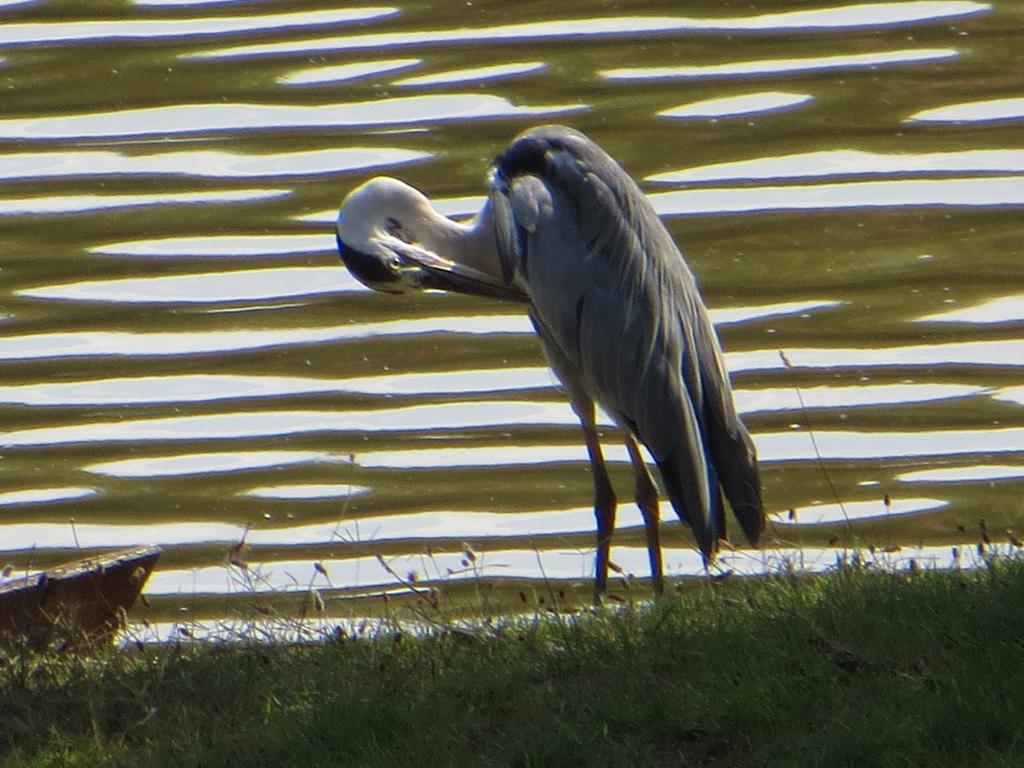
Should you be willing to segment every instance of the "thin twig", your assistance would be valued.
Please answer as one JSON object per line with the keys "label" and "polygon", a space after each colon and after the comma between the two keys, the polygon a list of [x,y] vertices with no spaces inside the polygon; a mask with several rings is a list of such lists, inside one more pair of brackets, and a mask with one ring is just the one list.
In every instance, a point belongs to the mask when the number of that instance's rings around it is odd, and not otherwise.
{"label": "thin twig", "polygon": [[[841,499],[831,476],[826,467],[815,436],[814,430],[810,428],[807,408],[798,384],[794,380],[793,387],[797,397],[806,432],[810,439],[817,463],[827,482],[833,496],[843,515],[849,536],[853,540],[853,528],[845,505]],[[786,369],[792,373],[794,368],[784,351],[780,349],[778,354]]]}

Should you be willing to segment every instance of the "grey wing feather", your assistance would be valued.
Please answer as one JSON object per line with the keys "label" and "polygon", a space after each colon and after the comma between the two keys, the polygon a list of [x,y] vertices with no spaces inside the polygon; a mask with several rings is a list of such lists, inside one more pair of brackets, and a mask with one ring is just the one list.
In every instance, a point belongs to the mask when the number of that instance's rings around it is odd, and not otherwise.
{"label": "grey wing feather", "polygon": [[634,181],[602,150],[576,131],[553,126],[532,130],[519,138],[496,163],[491,198],[499,254],[506,274],[529,294],[535,323],[546,346],[555,346],[562,361],[573,367],[589,395],[636,434],[657,460],[674,507],[692,526],[702,551],[710,558],[724,529],[719,483],[750,539],[756,541],[764,522],[753,445],[735,412],[716,337],[701,303],[695,280],[667,231]]}

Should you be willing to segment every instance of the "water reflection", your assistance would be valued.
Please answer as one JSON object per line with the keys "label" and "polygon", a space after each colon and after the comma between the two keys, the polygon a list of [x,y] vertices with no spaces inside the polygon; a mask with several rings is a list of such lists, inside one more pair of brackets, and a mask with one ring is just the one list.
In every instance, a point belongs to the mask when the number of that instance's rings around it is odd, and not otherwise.
{"label": "water reflection", "polygon": [[[160,332],[96,331],[33,334],[0,337],[0,360],[26,360],[58,357],[133,356],[166,356],[251,350],[263,348],[404,335],[448,333],[478,335],[511,334],[534,334],[533,328],[526,314],[508,315],[437,316],[335,326],[268,329],[250,328],[202,331]],[[814,309],[835,306],[834,302],[813,301],[809,302],[787,302],[763,307],[733,308],[711,312],[712,321],[718,322],[718,312],[722,312],[722,322],[735,322],[792,313],[804,314]],[[743,366],[781,367],[777,351],[748,353],[737,353]],[[973,354],[1003,354],[1011,352],[1022,341],[978,343],[967,346]],[[802,366],[811,364],[817,350],[794,350]],[[862,350],[846,350],[850,354],[869,354]],[[822,350],[820,354],[827,358],[833,350]],[[334,268],[340,280],[341,270]]]}
{"label": "water reflection", "polygon": [[811,95],[780,92],[763,92],[727,97],[713,98],[690,103],[657,112],[659,116],[678,119],[691,118],[709,118],[735,116],[775,111],[800,105],[813,100]]}
{"label": "water reflection", "polygon": [[[14,506],[30,504],[44,504],[83,499],[98,494],[98,489],[88,487],[60,487],[31,488],[12,491],[0,492],[0,506]],[[4,535],[1,539],[6,538],[7,526],[4,526]]]}
{"label": "water reflection", "polygon": [[524,334],[534,332],[526,315],[440,316],[366,324],[351,324],[336,326],[269,329],[254,328],[202,331],[159,332],[99,331],[59,332],[0,337],[0,359],[23,360],[68,357],[122,356],[160,357],[217,352],[245,351],[264,348],[416,334],[443,333],[486,335],[509,333]]}
{"label": "water reflection", "polygon": [[483,196],[473,195],[475,196],[467,196],[448,198],[435,199],[431,201],[435,209],[444,215],[454,218],[462,218],[474,215],[481,209],[485,201]]}
{"label": "water reflection", "polygon": [[867,501],[849,501],[844,503],[822,504],[801,507],[785,512],[776,513],[770,516],[775,524],[800,525],[813,525],[852,522],[860,520],[921,513],[938,509],[948,506],[949,502],[942,500],[926,498],[891,499],[887,506],[883,499]]}
{"label": "water reflection", "polygon": [[400,87],[418,87],[461,84],[497,80],[537,73],[543,71],[547,65],[542,62],[520,62],[446,71],[427,75],[407,77],[394,81],[393,85]]}
{"label": "water reflection", "polygon": [[632,67],[603,70],[599,73],[605,79],[617,81],[752,76],[825,71],[839,69],[871,68],[880,66],[941,61],[956,58],[960,53],[954,49],[907,49],[886,52],[788,58],[784,59],[743,61],[718,64],[653,67]]}
{"label": "water reflection", "polygon": [[554,379],[549,369],[537,367],[397,374],[341,379],[328,379],[293,376],[198,374],[119,378],[0,386],[0,402],[39,406],[136,405],[168,403],[194,403],[253,398],[279,397],[333,392],[388,396],[395,395],[481,394],[493,392],[553,387]]}
{"label": "water reflection", "polygon": [[189,7],[199,5],[230,5],[239,2],[239,0],[132,0],[133,5],[151,7],[171,7],[184,6]]}
{"label": "water reflection", "polygon": [[493,392],[509,392],[517,390],[543,389],[555,386],[554,374],[546,367],[511,367],[495,369],[477,369],[381,375],[340,380],[336,384],[346,392],[379,395],[404,395],[483,394]]}
{"label": "water reflection", "polygon": [[1003,465],[979,464],[967,466],[944,467],[907,472],[897,475],[896,479],[903,482],[942,483],[956,483],[989,482],[999,480],[1024,478],[1024,465]]}
{"label": "water reflection", "polygon": [[973,323],[983,324],[1024,321],[1024,294],[1009,296],[989,300],[975,306],[965,307],[927,315],[917,318],[918,322],[940,322]]}
{"label": "water reflection", "polygon": [[[240,540],[244,531],[246,543],[256,546],[292,546],[339,542],[359,542],[432,538],[465,539],[518,536],[528,538],[540,535],[576,532],[591,533],[594,526],[593,508],[578,509],[503,514],[484,512],[432,512],[345,519],[302,525],[274,526],[262,522],[249,526],[203,522],[137,524],[59,523],[28,523],[5,526],[5,538],[0,543],[0,550],[28,549],[39,544],[59,548],[76,536],[81,547],[88,548],[128,545],[143,542],[161,545],[214,543],[229,544]],[[340,498],[367,493],[372,489],[341,483],[284,486],[250,491],[251,495],[267,498],[295,499]],[[623,528],[642,526],[642,518],[634,505],[622,505],[616,526]],[[664,513],[675,517],[666,504]]]}
{"label": "water reflection", "polygon": [[[838,410],[845,408],[924,402],[971,396],[984,391],[980,386],[936,385],[880,385],[836,387],[792,388],[735,391],[737,406],[741,413],[795,411],[823,408]],[[587,461],[587,455],[582,445],[572,443],[567,445],[541,444],[475,445],[471,447],[433,446],[429,448],[363,452],[357,455],[357,462],[365,467],[424,468],[528,465]],[[761,461],[808,459],[806,452],[797,452],[794,446],[802,442],[810,444],[807,433],[797,433],[791,440],[779,435],[755,435],[755,442],[775,443],[776,454],[761,453]],[[874,439],[885,440],[889,434],[865,433],[839,433],[838,441],[847,441],[842,458],[850,458],[848,442],[863,443]],[[629,458],[623,447],[614,442],[614,435],[607,435],[606,459],[611,462],[624,462]],[[929,433],[916,443],[918,453],[924,452]],[[783,455],[778,448],[786,442],[785,450],[794,451]],[[979,450],[988,449],[989,442],[978,445]],[[602,414],[603,423],[610,423],[611,419]],[[973,433],[982,440],[985,432]]]}
{"label": "water reflection", "polygon": [[[148,596],[269,592],[285,592],[342,585],[347,588],[359,588],[392,586],[400,583],[399,579],[413,573],[417,581],[454,580],[483,577],[537,578],[542,567],[544,574],[553,579],[585,579],[589,572],[587,558],[593,556],[583,551],[567,550],[546,551],[540,554],[524,550],[502,550],[478,555],[479,565],[472,569],[464,566],[465,556],[462,552],[437,552],[430,556],[416,555],[387,558],[387,568],[375,557],[363,557],[340,560],[319,560],[322,571],[314,571],[310,563],[296,560],[250,564],[250,573],[243,574],[221,566],[207,567],[181,571],[161,570],[151,575],[145,590]],[[632,560],[616,549],[613,556],[628,563]]]}
{"label": "water reflection", "polygon": [[1024,119],[1024,97],[1009,97],[949,105],[920,111],[910,116],[907,122],[951,122],[966,123]]}
{"label": "water reflection", "polygon": [[67,444],[128,441],[133,442],[234,439],[334,432],[451,430],[534,425],[575,425],[578,419],[566,403],[501,400],[419,405],[402,408],[356,411],[299,410],[283,411],[238,412],[123,420],[16,430],[0,434],[0,445],[8,448]]}
{"label": "water reflection", "polygon": [[29,298],[130,303],[212,303],[285,299],[293,297],[368,290],[346,271],[333,267],[283,267],[254,270],[94,281],[21,289],[16,294]]}
{"label": "water reflection", "polygon": [[1016,387],[1005,388],[996,392],[993,396],[995,399],[1012,402],[1024,405],[1024,386]]}
{"label": "water reflection", "polygon": [[813,437],[806,431],[760,433],[753,436],[761,462],[823,459],[830,460],[875,460],[893,458],[990,454],[1017,452],[1024,452],[1024,427],[1006,427],[1002,428],[951,430],[923,430],[915,432],[874,432],[815,430]]}
{"label": "water reflection", "polygon": [[[69,521],[65,523],[16,523],[5,525],[0,540],[0,551],[7,552],[40,548],[77,550],[84,549],[106,549],[118,547],[134,547],[143,543],[161,546],[190,545],[198,543],[221,542],[229,543],[238,541],[242,535],[244,528],[235,524],[212,522],[185,522],[149,524],[94,524]],[[162,573],[164,569],[159,569],[154,573]]]}
{"label": "water reflection", "polygon": [[373,75],[379,75],[419,66],[423,63],[423,59],[408,58],[404,59],[391,59],[375,61],[355,62],[338,65],[310,68],[295,71],[278,79],[280,83],[287,85],[307,85],[345,82],[364,78]]}
{"label": "water reflection", "polygon": [[333,235],[319,234],[288,234],[284,235],[214,235],[131,241],[91,247],[90,252],[117,256],[190,258],[203,257],[223,258],[228,257],[240,257],[279,256],[291,254],[335,251],[337,247]]}
{"label": "water reflection", "polygon": [[[497,400],[418,405],[400,408],[356,411],[307,410],[238,412],[109,421],[15,430],[0,434],[0,445],[8,448],[89,443],[235,439],[335,432],[410,432],[534,426],[575,426],[579,422],[566,403]],[[1024,426],[985,429],[931,430],[907,432],[815,430],[813,438],[805,431],[760,433],[753,435],[761,462],[827,459],[869,459],[1011,452],[1024,452]],[[599,422],[608,427],[612,422],[605,416]]]}
{"label": "water reflection", "polygon": [[[411,573],[418,582],[446,582],[483,578],[581,580],[592,577],[593,551],[585,549],[552,548],[548,549],[507,549],[476,553],[477,561],[469,564],[463,552],[434,551],[430,555],[416,554],[386,558],[386,567],[375,557],[318,560],[321,570],[315,570],[309,561],[292,560],[249,564],[251,572],[247,574],[221,566],[182,570],[159,570],[151,576],[145,591],[149,596],[294,591],[340,587],[358,589],[398,586]],[[718,556],[713,572],[747,576],[787,573],[822,573],[855,563],[862,567],[884,570],[977,567],[985,562],[950,546],[907,547],[887,551],[851,550],[847,552],[819,548],[722,551]],[[707,575],[698,551],[680,548],[664,549],[665,575],[680,577],[699,577]],[[644,577],[648,571],[646,549],[638,547],[613,546],[610,557],[623,574]]]}
{"label": "water reflection", "polygon": [[[535,444],[475,445],[471,447],[445,446],[435,446],[415,449],[359,452],[355,457],[357,463],[365,468],[427,469],[514,466],[588,462],[589,458],[584,444],[579,440],[563,445],[549,443]],[[613,463],[629,462],[629,457],[624,446],[612,441],[610,434],[602,447],[606,461]]]}
{"label": "water reflection", "polygon": [[535,106],[517,105],[501,97],[485,94],[432,94],[425,95],[376,99],[370,101],[320,105],[298,104],[210,103],[150,107],[102,113],[7,119],[0,120],[0,138],[22,139],[91,138],[126,136],[145,136],[278,129],[328,128],[408,124],[504,117],[546,117],[577,112],[586,108],[581,104]]}
{"label": "water reflection", "polygon": [[866,175],[940,174],[967,173],[1024,173],[1024,149],[992,149],[923,153],[880,153],[856,150],[828,150],[721,163],[671,171],[650,175],[645,180],[660,183],[685,183],[715,181],[786,179]]}
{"label": "water reflection", "polygon": [[974,396],[987,391],[979,386],[947,384],[892,384],[890,385],[828,386],[769,388],[753,390],[736,390],[735,397],[737,408],[742,413],[813,409],[834,409],[840,411],[845,408],[849,408],[906,403],[918,403]]}
{"label": "water reflection", "polygon": [[[348,498],[363,495],[371,492],[372,488],[346,483],[308,483],[306,484],[286,484],[256,487],[242,493],[241,495],[264,499],[297,500],[314,500]],[[331,540],[329,538],[320,540]]]}
{"label": "water reflection", "polygon": [[649,196],[659,214],[667,216],[768,211],[927,206],[973,207],[990,206],[1024,206],[1024,175],[993,178],[918,179],[800,185],[697,189],[655,193]]}
{"label": "water reflection", "polygon": [[288,41],[233,46],[191,54],[195,57],[246,57],[282,54],[375,49],[388,51],[398,47],[445,44],[463,44],[511,42],[599,37],[636,37],[677,32],[761,32],[882,27],[929,22],[973,15],[991,10],[990,4],[961,0],[919,0],[918,2],[864,3],[823,8],[716,18],[629,16],[566,19],[492,26],[400,32],[342,35],[314,40]]}
{"label": "water reflection", "polygon": [[[353,325],[319,328],[205,331],[172,333],[80,332],[37,334],[0,338],[0,359],[23,360],[63,357],[86,357],[115,355],[162,356],[250,350],[278,346],[325,343],[339,340],[384,337],[391,335],[450,333],[487,335],[499,333],[531,334],[533,330],[526,315],[442,318],[391,321],[375,325]],[[1021,366],[1024,359],[1024,339],[1000,340],[882,348],[786,348],[786,354],[794,368],[888,368],[912,366],[960,365]],[[775,349],[726,353],[727,367],[732,373],[761,370],[782,370],[786,368]]]}
{"label": "water reflection", "polygon": [[341,458],[328,453],[317,451],[298,451],[294,450],[272,451],[245,450],[233,452],[192,453],[177,455],[137,458],[100,462],[82,467],[86,472],[123,478],[148,478],[227,473],[300,465],[316,462],[341,462]]}
{"label": "water reflection", "polygon": [[89,195],[55,195],[27,198],[0,198],[0,216],[58,215],[150,206],[164,206],[233,203],[239,203],[270,200],[292,194],[290,190],[270,189],[242,189],[226,191],[206,191],[171,193],[156,193]]}
{"label": "water reflection", "polygon": [[[444,511],[367,517],[283,528],[256,528],[251,530],[247,539],[250,543],[269,546],[308,544],[336,541],[349,542],[377,542],[408,539],[431,539],[481,540],[489,538],[530,537],[573,533],[590,534],[594,528],[594,512],[593,507],[504,514],[475,511],[448,512]],[[644,523],[635,505],[623,505],[616,519],[616,529],[639,528]],[[661,514],[666,519],[674,519],[675,515],[669,504],[662,504]]]}
{"label": "water reflection", "polygon": [[206,150],[170,152],[141,155],[128,155],[106,151],[33,152],[0,155],[0,179],[31,179],[120,175],[173,175],[230,178],[289,177],[315,174],[319,175],[405,164],[429,159],[432,155],[426,152],[393,148],[349,147],[300,152],[254,155]]}
{"label": "water reflection", "polygon": [[[871,370],[913,366],[939,366],[980,365],[1017,367],[1024,366],[1024,339],[1001,339],[989,341],[973,341],[912,345],[896,347],[836,348],[786,348],[785,353],[793,368],[822,368],[826,369],[863,368]],[[726,353],[727,368],[732,372],[761,370],[781,370],[787,367],[781,360],[777,350],[755,350]]]}
{"label": "water reflection", "polygon": [[800,301],[781,302],[773,304],[744,307],[723,307],[710,309],[709,313],[713,323],[717,326],[788,316],[796,316],[805,317],[818,310],[831,309],[841,306],[844,302],[828,300]]}
{"label": "water reflection", "polygon": [[0,24],[0,45],[25,45],[61,42],[77,42],[208,36],[216,36],[302,27],[329,26],[367,21],[386,17],[399,13],[397,8],[362,8],[303,11],[265,15],[247,15],[182,19],[107,19],[91,21],[56,21]]}

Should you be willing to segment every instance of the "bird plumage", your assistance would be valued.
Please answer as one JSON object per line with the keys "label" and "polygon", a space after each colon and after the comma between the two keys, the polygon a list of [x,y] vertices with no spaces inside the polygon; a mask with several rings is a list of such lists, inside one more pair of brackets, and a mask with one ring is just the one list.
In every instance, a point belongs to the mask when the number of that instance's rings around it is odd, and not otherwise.
{"label": "bird plumage", "polygon": [[595,401],[623,427],[637,479],[637,500],[643,512],[656,590],[660,589],[661,567],[655,488],[632,437],[645,444],[657,464],[674,510],[690,526],[705,560],[710,562],[726,532],[723,492],[749,541],[757,544],[765,522],[754,444],[736,412],[719,344],[694,278],[679,249],[636,182],[601,148],[575,129],[544,125],[521,134],[495,161],[490,174],[488,203],[469,225],[453,223],[435,212],[421,193],[391,179],[373,179],[348,195],[339,215],[338,236],[342,257],[355,275],[377,289],[395,292],[435,287],[525,302],[548,358],[581,419],[594,468],[598,542],[597,592],[604,588],[615,501],[602,456],[593,415]]}
{"label": "bird plumage", "polygon": [[726,530],[719,488],[723,489],[747,537],[756,544],[764,523],[755,450],[735,410],[719,346],[691,270],[651,205],[632,178],[596,144],[571,129],[553,126],[534,129],[519,137],[495,163],[491,184],[497,243],[503,270],[529,296],[532,318],[549,353],[553,349],[584,391],[645,444],[658,464],[674,508],[691,526],[703,554],[710,559]]}

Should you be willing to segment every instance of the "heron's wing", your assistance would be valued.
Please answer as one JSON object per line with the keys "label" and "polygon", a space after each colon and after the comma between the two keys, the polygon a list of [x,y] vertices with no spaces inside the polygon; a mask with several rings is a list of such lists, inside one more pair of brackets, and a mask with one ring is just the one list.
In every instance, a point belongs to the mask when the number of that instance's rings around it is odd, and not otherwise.
{"label": "heron's wing", "polygon": [[719,484],[723,488],[745,531],[756,541],[762,522],[759,484],[752,444],[735,412],[718,345],[693,278],[675,244],[635,182],[600,148],[570,128],[545,127],[523,134],[496,163],[492,183],[492,200],[498,249],[505,272],[530,296],[533,316],[546,346],[555,347],[565,364],[574,368],[590,396],[632,429],[657,459],[675,508],[690,522],[703,552],[710,555],[723,531]]}

